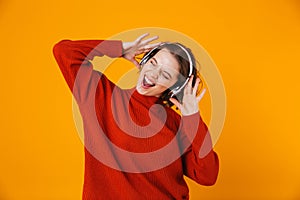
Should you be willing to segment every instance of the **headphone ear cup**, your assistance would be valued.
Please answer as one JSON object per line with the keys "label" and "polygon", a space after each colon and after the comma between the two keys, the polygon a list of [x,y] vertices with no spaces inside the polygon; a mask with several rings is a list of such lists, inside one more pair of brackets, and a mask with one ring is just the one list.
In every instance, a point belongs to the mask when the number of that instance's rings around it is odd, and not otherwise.
{"label": "headphone ear cup", "polygon": [[176,93],[177,93],[176,91],[179,87],[176,82],[175,85],[170,88],[166,90],[162,96],[162,99],[165,100],[170,100],[168,99],[173,98],[178,99]]}
{"label": "headphone ear cup", "polygon": [[139,65],[143,65],[149,60],[150,56],[149,57],[150,53],[149,55],[150,52],[146,53],[148,54],[145,54],[139,63]]}

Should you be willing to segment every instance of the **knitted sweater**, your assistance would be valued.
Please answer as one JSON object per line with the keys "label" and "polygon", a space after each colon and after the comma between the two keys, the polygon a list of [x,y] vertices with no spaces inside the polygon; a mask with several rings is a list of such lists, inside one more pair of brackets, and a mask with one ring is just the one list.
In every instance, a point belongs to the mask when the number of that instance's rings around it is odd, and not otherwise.
{"label": "knitted sweater", "polygon": [[209,132],[199,113],[182,117],[170,108],[161,105],[158,98],[139,94],[135,89],[121,89],[113,83],[101,72],[94,70],[90,61],[96,56],[122,57],[122,41],[96,40],[62,40],[54,46],[53,52],[62,73],[79,107],[83,122],[84,134],[85,168],[82,199],[90,200],[109,199],[117,200],[122,199],[189,199],[189,190],[183,177],[184,175],[203,185],[212,185],[216,182],[219,166],[217,154],[212,149],[212,144]]}

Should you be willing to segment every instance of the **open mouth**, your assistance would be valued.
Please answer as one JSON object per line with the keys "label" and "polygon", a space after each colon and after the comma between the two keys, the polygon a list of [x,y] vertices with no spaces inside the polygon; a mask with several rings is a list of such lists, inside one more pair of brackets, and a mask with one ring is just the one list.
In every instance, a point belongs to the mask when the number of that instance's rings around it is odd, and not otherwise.
{"label": "open mouth", "polygon": [[147,88],[154,87],[155,86],[155,82],[154,84],[150,79],[148,79],[145,75],[143,80],[142,84],[143,82],[143,87]]}

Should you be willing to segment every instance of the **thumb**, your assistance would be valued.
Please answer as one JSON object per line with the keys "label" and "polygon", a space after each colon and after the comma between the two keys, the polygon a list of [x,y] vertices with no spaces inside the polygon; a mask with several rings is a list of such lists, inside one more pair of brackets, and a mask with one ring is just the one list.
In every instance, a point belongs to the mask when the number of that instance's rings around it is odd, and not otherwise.
{"label": "thumb", "polygon": [[134,58],[130,61],[139,69],[142,67],[140,65]]}
{"label": "thumb", "polygon": [[182,105],[178,102],[179,101],[174,98],[170,98],[169,100],[178,108],[181,109]]}

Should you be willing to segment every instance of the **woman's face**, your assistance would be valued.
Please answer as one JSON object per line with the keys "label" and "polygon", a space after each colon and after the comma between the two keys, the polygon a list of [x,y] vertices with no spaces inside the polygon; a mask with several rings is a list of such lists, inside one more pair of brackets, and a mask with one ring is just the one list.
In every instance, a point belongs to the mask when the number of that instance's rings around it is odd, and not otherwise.
{"label": "woman's face", "polygon": [[154,96],[159,97],[165,90],[169,88],[177,82],[180,68],[179,64],[173,55],[166,49],[162,49],[157,53],[143,65],[136,87],[138,92],[143,95],[150,96]]}

